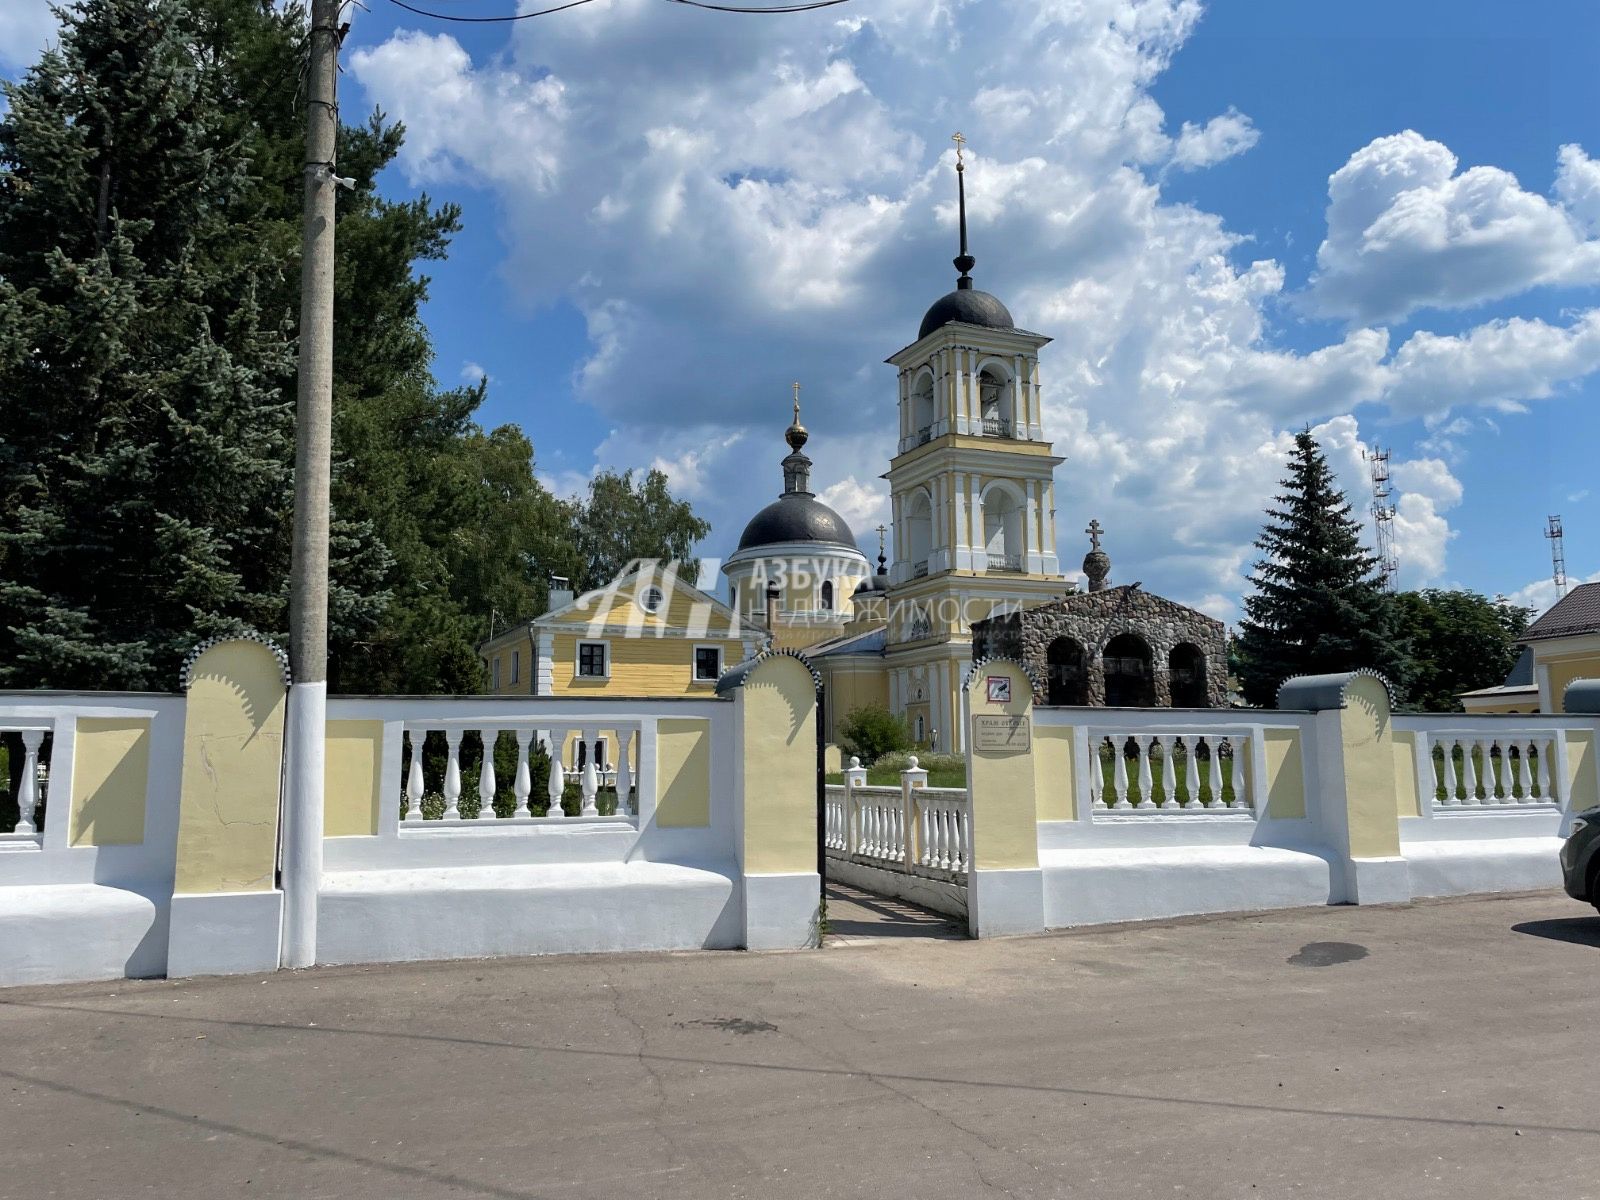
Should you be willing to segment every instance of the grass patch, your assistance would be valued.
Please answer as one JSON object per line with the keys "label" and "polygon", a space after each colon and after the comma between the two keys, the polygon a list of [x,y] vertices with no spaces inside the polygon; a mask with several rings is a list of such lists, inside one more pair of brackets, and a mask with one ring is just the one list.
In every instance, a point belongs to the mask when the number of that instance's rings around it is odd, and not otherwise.
{"label": "grass patch", "polygon": [[[965,788],[967,784],[965,769],[932,770],[928,772],[928,786],[934,788]],[[893,768],[868,768],[867,784],[874,787],[900,787],[901,771]],[[841,771],[826,774],[826,783],[841,786],[844,781]]]}

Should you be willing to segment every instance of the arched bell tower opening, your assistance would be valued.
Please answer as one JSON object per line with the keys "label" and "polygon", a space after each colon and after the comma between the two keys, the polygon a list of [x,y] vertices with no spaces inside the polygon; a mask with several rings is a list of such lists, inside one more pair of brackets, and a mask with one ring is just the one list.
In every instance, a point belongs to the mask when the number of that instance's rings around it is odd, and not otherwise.
{"label": "arched bell tower opening", "polygon": [[1007,480],[990,484],[983,497],[983,518],[985,565],[989,572],[1024,573],[1026,566],[1026,538],[1025,534],[1026,500],[1018,489]]}
{"label": "arched bell tower opening", "polygon": [[1015,430],[1015,415],[1013,401],[1014,386],[1008,373],[995,364],[988,364],[979,371],[977,383],[980,422],[977,432],[986,437],[1013,437]]}

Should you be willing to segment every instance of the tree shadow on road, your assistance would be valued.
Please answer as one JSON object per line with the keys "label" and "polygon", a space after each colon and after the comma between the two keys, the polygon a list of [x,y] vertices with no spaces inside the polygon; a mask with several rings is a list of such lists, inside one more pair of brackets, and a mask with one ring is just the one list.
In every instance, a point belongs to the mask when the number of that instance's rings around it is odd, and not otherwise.
{"label": "tree shadow on road", "polygon": [[1600,916],[1536,920],[1514,925],[1511,931],[1542,938],[1600,949]]}

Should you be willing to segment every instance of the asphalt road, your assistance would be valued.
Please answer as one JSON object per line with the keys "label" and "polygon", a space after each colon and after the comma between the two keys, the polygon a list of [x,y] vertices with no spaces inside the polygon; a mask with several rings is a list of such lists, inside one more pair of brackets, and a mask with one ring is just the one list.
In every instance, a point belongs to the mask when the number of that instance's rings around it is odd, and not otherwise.
{"label": "asphalt road", "polygon": [[1136,926],[982,943],[904,937],[807,953],[622,956],[326,969],[264,977],[27,989],[0,992],[0,1197],[761,1197],[1308,1197],[1488,1200],[1600,1197],[1600,917],[1560,896],[1540,895],[1378,908],[1338,908]]}

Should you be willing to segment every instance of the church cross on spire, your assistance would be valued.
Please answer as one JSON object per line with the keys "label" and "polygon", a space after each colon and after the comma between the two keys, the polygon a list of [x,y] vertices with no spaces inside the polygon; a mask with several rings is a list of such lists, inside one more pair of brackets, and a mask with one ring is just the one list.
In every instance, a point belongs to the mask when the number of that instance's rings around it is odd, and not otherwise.
{"label": "church cross on spire", "polygon": [[956,146],[957,157],[956,170],[958,179],[959,245],[959,254],[952,262],[959,272],[957,290],[969,290],[973,287],[970,272],[976,261],[968,250],[967,228],[964,186],[964,146],[967,139],[958,131],[951,137]]}
{"label": "church cross on spire", "polygon": [[1097,519],[1092,519],[1085,532],[1090,534],[1092,550],[1097,551],[1101,549],[1101,537],[1104,531]]}
{"label": "church cross on spire", "polygon": [[799,381],[795,381],[792,385],[793,391],[793,422],[797,427],[800,423],[800,390],[801,386]]}

